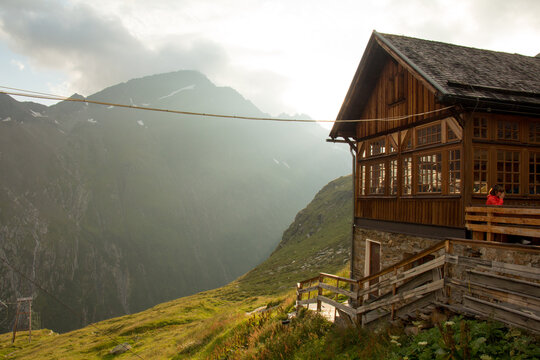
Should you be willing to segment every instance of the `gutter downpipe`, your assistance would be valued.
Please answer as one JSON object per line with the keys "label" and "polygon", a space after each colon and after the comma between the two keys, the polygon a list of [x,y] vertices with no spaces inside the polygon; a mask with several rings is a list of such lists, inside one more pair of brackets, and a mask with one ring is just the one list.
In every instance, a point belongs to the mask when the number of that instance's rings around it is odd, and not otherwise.
{"label": "gutter downpipe", "polygon": [[351,245],[351,256],[350,273],[349,277],[353,280],[353,271],[355,251],[355,208],[356,202],[355,195],[356,191],[355,187],[356,169],[356,154],[353,147],[350,145],[350,150],[352,157],[352,200],[353,204],[352,209],[352,222]]}

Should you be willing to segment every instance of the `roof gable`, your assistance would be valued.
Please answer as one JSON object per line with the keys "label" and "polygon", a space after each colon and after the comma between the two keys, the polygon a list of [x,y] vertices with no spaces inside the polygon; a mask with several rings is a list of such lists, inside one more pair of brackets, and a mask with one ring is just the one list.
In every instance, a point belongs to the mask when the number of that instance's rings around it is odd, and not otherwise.
{"label": "roof gable", "polygon": [[[496,108],[501,105],[524,106],[536,113],[540,112],[540,58],[479,49],[438,42],[388,34],[382,34],[374,31],[370,39],[337,118],[339,120],[347,120],[355,118],[365,105],[381,67],[382,59],[389,56],[405,66],[416,77],[435,93],[441,103],[468,103],[481,101],[490,102],[490,106]],[[335,123],[329,137],[353,136],[355,123]]]}

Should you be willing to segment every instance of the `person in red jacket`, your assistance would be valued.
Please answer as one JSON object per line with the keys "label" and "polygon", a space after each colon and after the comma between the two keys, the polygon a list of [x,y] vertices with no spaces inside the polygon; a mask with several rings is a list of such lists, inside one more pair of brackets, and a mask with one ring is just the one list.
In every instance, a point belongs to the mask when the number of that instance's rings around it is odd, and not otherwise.
{"label": "person in red jacket", "polygon": [[495,185],[491,188],[487,197],[486,205],[503,205],[505,193],[505,189],[500,185]]}

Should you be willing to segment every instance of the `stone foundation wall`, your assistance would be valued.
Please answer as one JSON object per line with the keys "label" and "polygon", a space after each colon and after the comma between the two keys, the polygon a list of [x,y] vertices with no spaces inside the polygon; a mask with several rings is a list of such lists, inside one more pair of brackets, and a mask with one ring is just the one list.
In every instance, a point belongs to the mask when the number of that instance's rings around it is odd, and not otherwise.
{"label": "stone foundation wall", "polygon": [[351,276],[356,279],[366,276],[365,271],[366,247],[366,241],[369,240],[380,243],[381,247],[381,270],[396,263],[411,255],[415,254],[432,246],[441,241],[440,239],[433,239],[409,235],[372,230],[356,227],[354,241],[354,257],[352,267],[352,272]]}

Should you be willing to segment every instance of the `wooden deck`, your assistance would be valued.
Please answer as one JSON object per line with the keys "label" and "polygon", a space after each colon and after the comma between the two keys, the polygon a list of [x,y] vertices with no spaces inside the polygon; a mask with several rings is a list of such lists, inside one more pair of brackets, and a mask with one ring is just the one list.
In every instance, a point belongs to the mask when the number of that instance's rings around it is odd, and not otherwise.
{"label": "wooden deck", "polygon": [[434,306],[446,307],[456,312],[496,320],[540,334],[540,247],[460,239],[448,239],[422,252],[370,276],[357,280],[350,279],[322,273],[318,276],[298,283],[297,288],[297,307],[310,306],[318,311],[329,307],[334,309],[334,316],[348,317],[350,322],[365,326],[373,323],[401,318],[415,317],[417,313]]}

